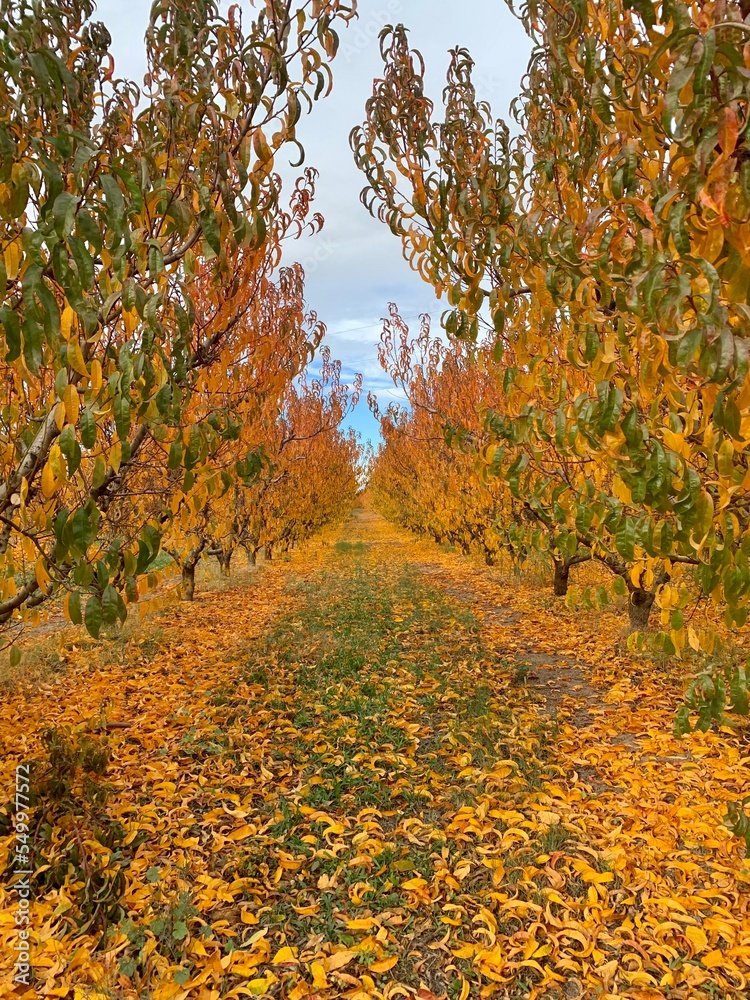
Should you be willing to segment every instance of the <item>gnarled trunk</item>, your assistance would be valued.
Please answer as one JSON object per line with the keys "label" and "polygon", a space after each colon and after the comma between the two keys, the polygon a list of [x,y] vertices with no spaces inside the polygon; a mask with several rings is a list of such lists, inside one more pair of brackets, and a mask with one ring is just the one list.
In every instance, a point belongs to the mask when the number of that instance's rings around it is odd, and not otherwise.
{"label": "gnarled trunk", "polygon": [[554,558],[554,579],[553,583],[554,589],[555,596],[566,596],[568,592],[570,567],[570,563],[566,561]]}
{"label": "gnarled trunk", "polygon": [[182,599],[188,601],[194,601],[195,583],[195,573],[196,563],[191,562],[183,564],[182,571]]}
{"label": "gnarled trunk", "polygon": [[645,590],[639,587],[630,589],[628,606],[629,622],[631,631],[637,631],[646,630],[648,626],[650,614],[655,600],[655,592]]}
{"label": "gnarled trunk", "polygon": [[233,552],[230,548],[229,550],[224,550],[217,555],[222,575],[225,577],[230,577],[231,558],[232,559]]}
{"label": "gnarled trunk", "polygon": [[202,538],[185,559],[183,560],[181,568],[182,576],[182,600],[190,601],[194,600],[195,584],[195,571],[202,554],[208,543],[208,539]]}

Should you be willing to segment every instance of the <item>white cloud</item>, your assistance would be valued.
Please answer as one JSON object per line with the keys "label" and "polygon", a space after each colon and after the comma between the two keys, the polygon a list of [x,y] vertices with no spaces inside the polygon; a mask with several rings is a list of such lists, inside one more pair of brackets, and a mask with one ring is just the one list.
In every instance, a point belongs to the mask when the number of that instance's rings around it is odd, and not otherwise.
{"label": "white cloud", "polygon": [[[341,358],[345,372],[362,371],[366,378],[365,391],[377,391],[388,403],[388,382],[377,364],[377,341],[389,301],[397,302],[404,317],[415,319],[420,312],[431,312],[436,327],[444,306],[402,259],[400,243],[382,224],[371,218],[358,199],[364,181],[354,164],[348,138],[351,129],[362,122],[373,79],[382,71],[377,37],[384,24],[403,22],[410,30],[411,45],[422,52],[427,66],[427,90],[438,106],[448,62],[448,50],[458,45],[468,48],[476,62],[475,80],[480,97],[491,101],[495,114],[505,116],[526,66],[530,46],[522,29],[501,0],[466,0],[458,6],[454,0],[359,0],[359,19],[341,33],[341,50],[333,66],[334,88],[330,97],[319,102],[298,127],[307,162],[320,171],[314,208],[327,219],[323,232],[314,238],[288,245],[289,260],[301,260],[307,269],[307,301],[329,328],[328,342],[334,356]],[[111,31],[118,75],[140,80],[145,70],[143,37],[150,7],[150,0],[99,0],[98,15]],[[360,405],[353,421],[366,437],[377,434],[375,425]]]}

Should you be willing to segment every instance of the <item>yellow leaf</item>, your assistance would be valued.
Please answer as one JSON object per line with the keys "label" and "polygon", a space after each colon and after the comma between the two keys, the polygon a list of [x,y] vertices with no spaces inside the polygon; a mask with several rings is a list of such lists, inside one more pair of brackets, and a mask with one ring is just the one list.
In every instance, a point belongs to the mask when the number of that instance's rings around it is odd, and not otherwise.
{"label": "yellow leaf", "polygon": [[258,978],[252,980],[247,983],[247,986],[251,994],[256,995],[261,995],[267,992],[268,988],[271,984],[271,980],[264,978]]}
{"label": "yellow leaf", "polygon": [[127,335],[130,336],[138,324],[139,318],[136,310],[123,310],[122,315]]}
{"label": "yellow leaf", "polygon": [[614,873],[610,872],[604,872],[600,873],[590,869],[581,873],[581,879],[587,883],[600,884],[610,882],[614,880]]}
{"label": "yellow leaf", "polygon": [[243,840],[257,833],[256,827],[250,824],[244,824],[235,830],[227,836],[228,840],[235,842]]}
{"label": "yellow leaf", "polygon": [[42,491],[45,497],[52,497],[58,487],[56,476],[50,462],[46,462],[42,472],[41,481]]}
{"label": "yellow leaf", "polygon": [[380,925],[378,923],[374,918],[370,917],[368,918],[364,918],[354,919],[347,921],[347,928],[357,930],[368,930]]}
{"label": "yellow leaf", "polygon": [[247,910],[241,910],[241,919],[242,923],[251,925],[255,925],[259,922],[258,917],[253,913]]}
{"label": "yellow leaf", "polygon": [[171,982],[160,984],[153,993],[154,1000],[183,1000],[187,996],[189,991],[184,990],[181,985]]}
{"label": "yellow leaf", "polygon": [[56,425],[59,432],[62,432],[65,424],[65,407],[63,402],[59,402],[55,404],[54,415]]}
{"label": "yellow leaf", "polygon": [[618,476],[613,477],[612,491],[614,496],[626,504],[630,504],[632,501],[632,496],[631,492],[622,479]]}
{"label": "yellow leaf", "polygon": [[320,962],[312,962],[309,967],[313,980],[313,984],[316,989],[327,989],[329,985],[324,967]]}
{"label": "yellow leaf", "polygon": [[296,953],[296,949],[288,946],[280,948],[272,960],[272,964],[277,965],[291,963],[297,963]]}
{"label": "yellow leaf", "polygon": [[61,335],[65,341],[69,341],[76,315],[74,310],[68,305],[66,305],[62,312],[60,321]]}
{"label": "yellow leaf", "polygon": [[388,971],[394,967],[398,962],[398,956],[396,955],[375,962],[370,966],[370,970],[376,973],[383,973]]}
{"label": "yellow leaf", "polygon": [[326,961],[326,966],[328,971],[334,971],[343,968],[355,958],[355,952],[348,950],[342,950],[331,955]]}
{"label": "yellow leaf", "polygon": [[718,949],[714,949],[703,956],[701,960],[703,965],[707,968],[711,969],[716,968],[723,968],[726,964],[726,958],[723,952]]}
{"label": "yellow leaf", "polygon": [[68,345],[67,354],[67,362],[70,367],[79,374],[88,377],[89,373],[84,360],[80,345],[77,338],[73,338]]}
{"label": "yellow leaf", "polygon": [[79,414],[79,397],[78,392],[75,386],[68,384],[63,392],[63,400],[67,422],[74,425],[77,423]]}
{"label": "yellow leaf", "polygon": [[710,263],[714,263],[718,258],[724,244],[725,235],[723,226],[720,220],[709,223],[705,233],[698,233],[693,238],[696,245],[696,254],[705,259]]}
{"label": "yellow leaf", "polygon": [[642,562],[637,562],[631,567],[629,575],[631,582],[635,587],[641,586],[641,575],[643,570],[643,566]]}
{"label": "yellow leaf", "polygon": [[14,281],[19,271],[21,259],[21,254],[19,242],[16,240],[5,247],[4,256],[7,278]]}
{"label": "yellow leaf", "polygon": [[685,930],[685,935],[694,947],[694,952],[697,953],[706,950],[708,943],[708,939],[703,929],[695,926],[687,926]]}
{"label": "yellow leaf", "polygon": [[561,820],[560,814],[554,812],[541,810],[537,813],[539,820],[543,823],[551,826],[559,824]]}
{"label": "yellow leaf", "polygon": [[98,359],[94,359],[91,363],[90,382],[92,391],[95,396],[98,394],[103,382],[103,376],[101,364]]}
{"label": "yellow leaf", "polygon": [[231,971],[233,975],[250,976],[257,972],[259,961],[254,961],[249,960],[245,962],[239,962],[231,966]]}
{"label": "yellow leaf", "polygon": [[456,950],[451,950],[454,957],[467,959],[472,958],[480,950],[480,946],[471,944],[467,944]]}
{"label": "yellow leaf", "polygon": [[414,878],[402,883],[401,888],[405,890],[417,890],[423,888],[429,884],[424,878]]}
{"label": "yellow leaf", "polygon": [[[109,460],[111,466],[116,474],[119,470],[122,459],[122,449],[121,442],[117,441],[110,449]],[[230,835],[228,839],[244,839],[242,838],[237,838],[231,835]],[[252,832],[255,832],[254,827]],[[247,834],[248,837],[251,834]]]}
{"label": "yellow leaf", "polygon": [[462,978],[462,986],[461,991],[459,995],[458,1000],[466,1000],[469,994],[470,990],[470,984],[468,980]]}

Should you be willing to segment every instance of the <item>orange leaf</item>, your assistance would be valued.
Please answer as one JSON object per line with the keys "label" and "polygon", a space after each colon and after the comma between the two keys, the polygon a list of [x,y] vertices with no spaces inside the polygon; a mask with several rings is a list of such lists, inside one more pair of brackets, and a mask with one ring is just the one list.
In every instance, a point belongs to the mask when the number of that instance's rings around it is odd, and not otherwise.
{"label": "orange leaf", "polygon": [[370,970],[376,973],[383,973],[388,971],[394,967],[398,963],[399,957],[396,955],[375,962],[370,966]]}
{"label": "orange leaf", "polygon": [[738,120],[735,111],[729,106],[725,106],[719,116],[718,131],[718,139],[721,146],[722,152],[725,156],[730,156],[736,148],[739,131]]}
{"label": "orange leaf", "polygon": [[354,952],[349,950],[342,950],[331,955],[325,962],[328,971],[334,971],[343,968],[348,964],[356,957]]}

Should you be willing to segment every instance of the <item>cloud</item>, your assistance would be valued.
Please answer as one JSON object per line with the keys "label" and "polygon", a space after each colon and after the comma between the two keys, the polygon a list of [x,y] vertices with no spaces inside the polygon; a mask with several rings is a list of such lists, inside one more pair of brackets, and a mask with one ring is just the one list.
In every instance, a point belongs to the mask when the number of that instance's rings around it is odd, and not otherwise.
{"label": "cloud", "polygon": [[[364,179],[355,166],[349,144],[349,131],[363,121],[365,103],[382,68],[377,35],[386,24],[402,22],[410,29],[410,42],[425,56],[427,91],[439,107],[449,49],[460,45],[469,49],[476,63],[475,80],[480,97],[491,101],[494,113],[505,116],[524,72],[530,48],[522,28],[500,0],[466,0],[458,7],[454,0],[359,0],[359,19],[341,33],[341,48],[334,65],[334,92],[315,106],[312,113],[300,122],[299,135],[306,152],[306,163],[320,170],[314,207],[327,221],[319,236],[287,244],[288,259],[302,262],[307,272],[307,300],[330,329],[327,340],[334,357],[340,357],[346,373],[360,371],[366,376],[365,391],[382,392],[384,404],[390,400],[388,381],[377,365],[377,345],[383,317],[391,300],[398,304],[403,316],[415,321],[420,312],[431,312],[435,322],[445,307],[404,261],[399,240],[382,224],[371,218],[358,199]],[[140,81],[146,68],[142,39],[148,20],[150,0],[99,0],[98,16],[110,28],[118,74]],[[377,429],[361,403],[351,424],[372,438]],[[296,172],[284,167],[282,173],[289,185]]]}

